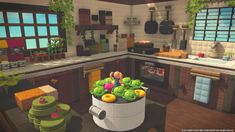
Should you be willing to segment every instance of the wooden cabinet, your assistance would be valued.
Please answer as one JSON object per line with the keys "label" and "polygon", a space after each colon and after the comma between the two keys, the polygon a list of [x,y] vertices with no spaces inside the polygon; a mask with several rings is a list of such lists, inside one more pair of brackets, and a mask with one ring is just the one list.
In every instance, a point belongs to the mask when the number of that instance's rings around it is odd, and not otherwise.
{"label": "wooden cabinet", "polygon": [[70,70],[68,71],[51,74],[45,76],[37,77],[30,80],[37,86],[48,85],[50,85],[57,89],[59,94],[58,97],[59,97],[59,101],[66,103],[70,103],[75,101],[78,100],[79,96],[79,91],[77,87],[78,83],[77,85],[78,79],[76,73],[77,73],[76,70]]}
{"label": "wooden cabinet", "polygon": [[130,59],[128,58],[126,59],[121,59],[105,63],[104,71],[103,75],[103,79],[104,77],[108,77],[110,72],[114,71],[118,71],[122,72],[124,76],[130,76]]}

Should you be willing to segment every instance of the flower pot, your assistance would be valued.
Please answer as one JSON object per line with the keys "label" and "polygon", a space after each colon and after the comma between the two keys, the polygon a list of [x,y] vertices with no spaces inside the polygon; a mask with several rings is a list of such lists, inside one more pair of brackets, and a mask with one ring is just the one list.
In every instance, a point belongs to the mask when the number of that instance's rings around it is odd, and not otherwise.
{"label": "flower pot", "polygon": [[10,67],[13,68],[17,68],[18,66],[18,62],[17,61],[15,62],[10,62]]}
{"label": "flower pot", "polygon": [[3,61],[1,64],[1,69],[4,70],[8,70],[10,67],[10,65],[8,61]]}
{"label": "flower pot", "polygon": [[221,58],[225,61],[229,61],[230,59],[230,57],[228,56],[224,56]]}
{"label": "flower pot", "polygon": [[22,67],[26,66],[27,63],[26,60],[22,60],[18,61],[19,68],[20,67]]}

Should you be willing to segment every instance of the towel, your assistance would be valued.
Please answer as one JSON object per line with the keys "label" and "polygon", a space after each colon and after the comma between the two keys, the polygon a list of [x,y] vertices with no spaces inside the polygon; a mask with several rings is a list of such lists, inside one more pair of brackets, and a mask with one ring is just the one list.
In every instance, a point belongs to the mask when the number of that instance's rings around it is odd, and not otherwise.
{"label": "towel", "polygon": [[89,90],[90,92],[93,88],[93,85],[95,81],[101,80],[101,70],[95,70],[91,72],[90,72],[88,76],[89,84]]}
{"label": "towel", "polygon": [[210,93],[211,85],[211,81],[213,81],[209,78],[208,78],[197,76],[196,79],[194,94],[194,100],[207,104],[209,101]]}

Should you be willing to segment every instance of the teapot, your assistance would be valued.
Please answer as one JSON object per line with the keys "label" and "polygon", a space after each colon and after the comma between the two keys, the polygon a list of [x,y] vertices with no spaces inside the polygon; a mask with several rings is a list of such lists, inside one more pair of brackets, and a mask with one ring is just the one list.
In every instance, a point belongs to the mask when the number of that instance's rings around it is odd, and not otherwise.
{"label": "teapot", "polygon": [[219,58],[219,54],[218,49],[220,42],[214,42],[214,43],[210,45],[211,50],[210,48],[210,50],[209,57],[214,58]]}

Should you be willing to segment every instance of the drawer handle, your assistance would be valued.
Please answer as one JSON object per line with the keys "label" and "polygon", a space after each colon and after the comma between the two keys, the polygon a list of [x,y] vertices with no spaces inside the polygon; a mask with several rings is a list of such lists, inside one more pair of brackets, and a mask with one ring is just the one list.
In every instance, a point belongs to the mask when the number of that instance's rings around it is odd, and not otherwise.
{"label": "drawer handle", "polygon": [[56,79],[52,79],[49,81],[53,84],[57,84],[58,82],[58,80]]}

